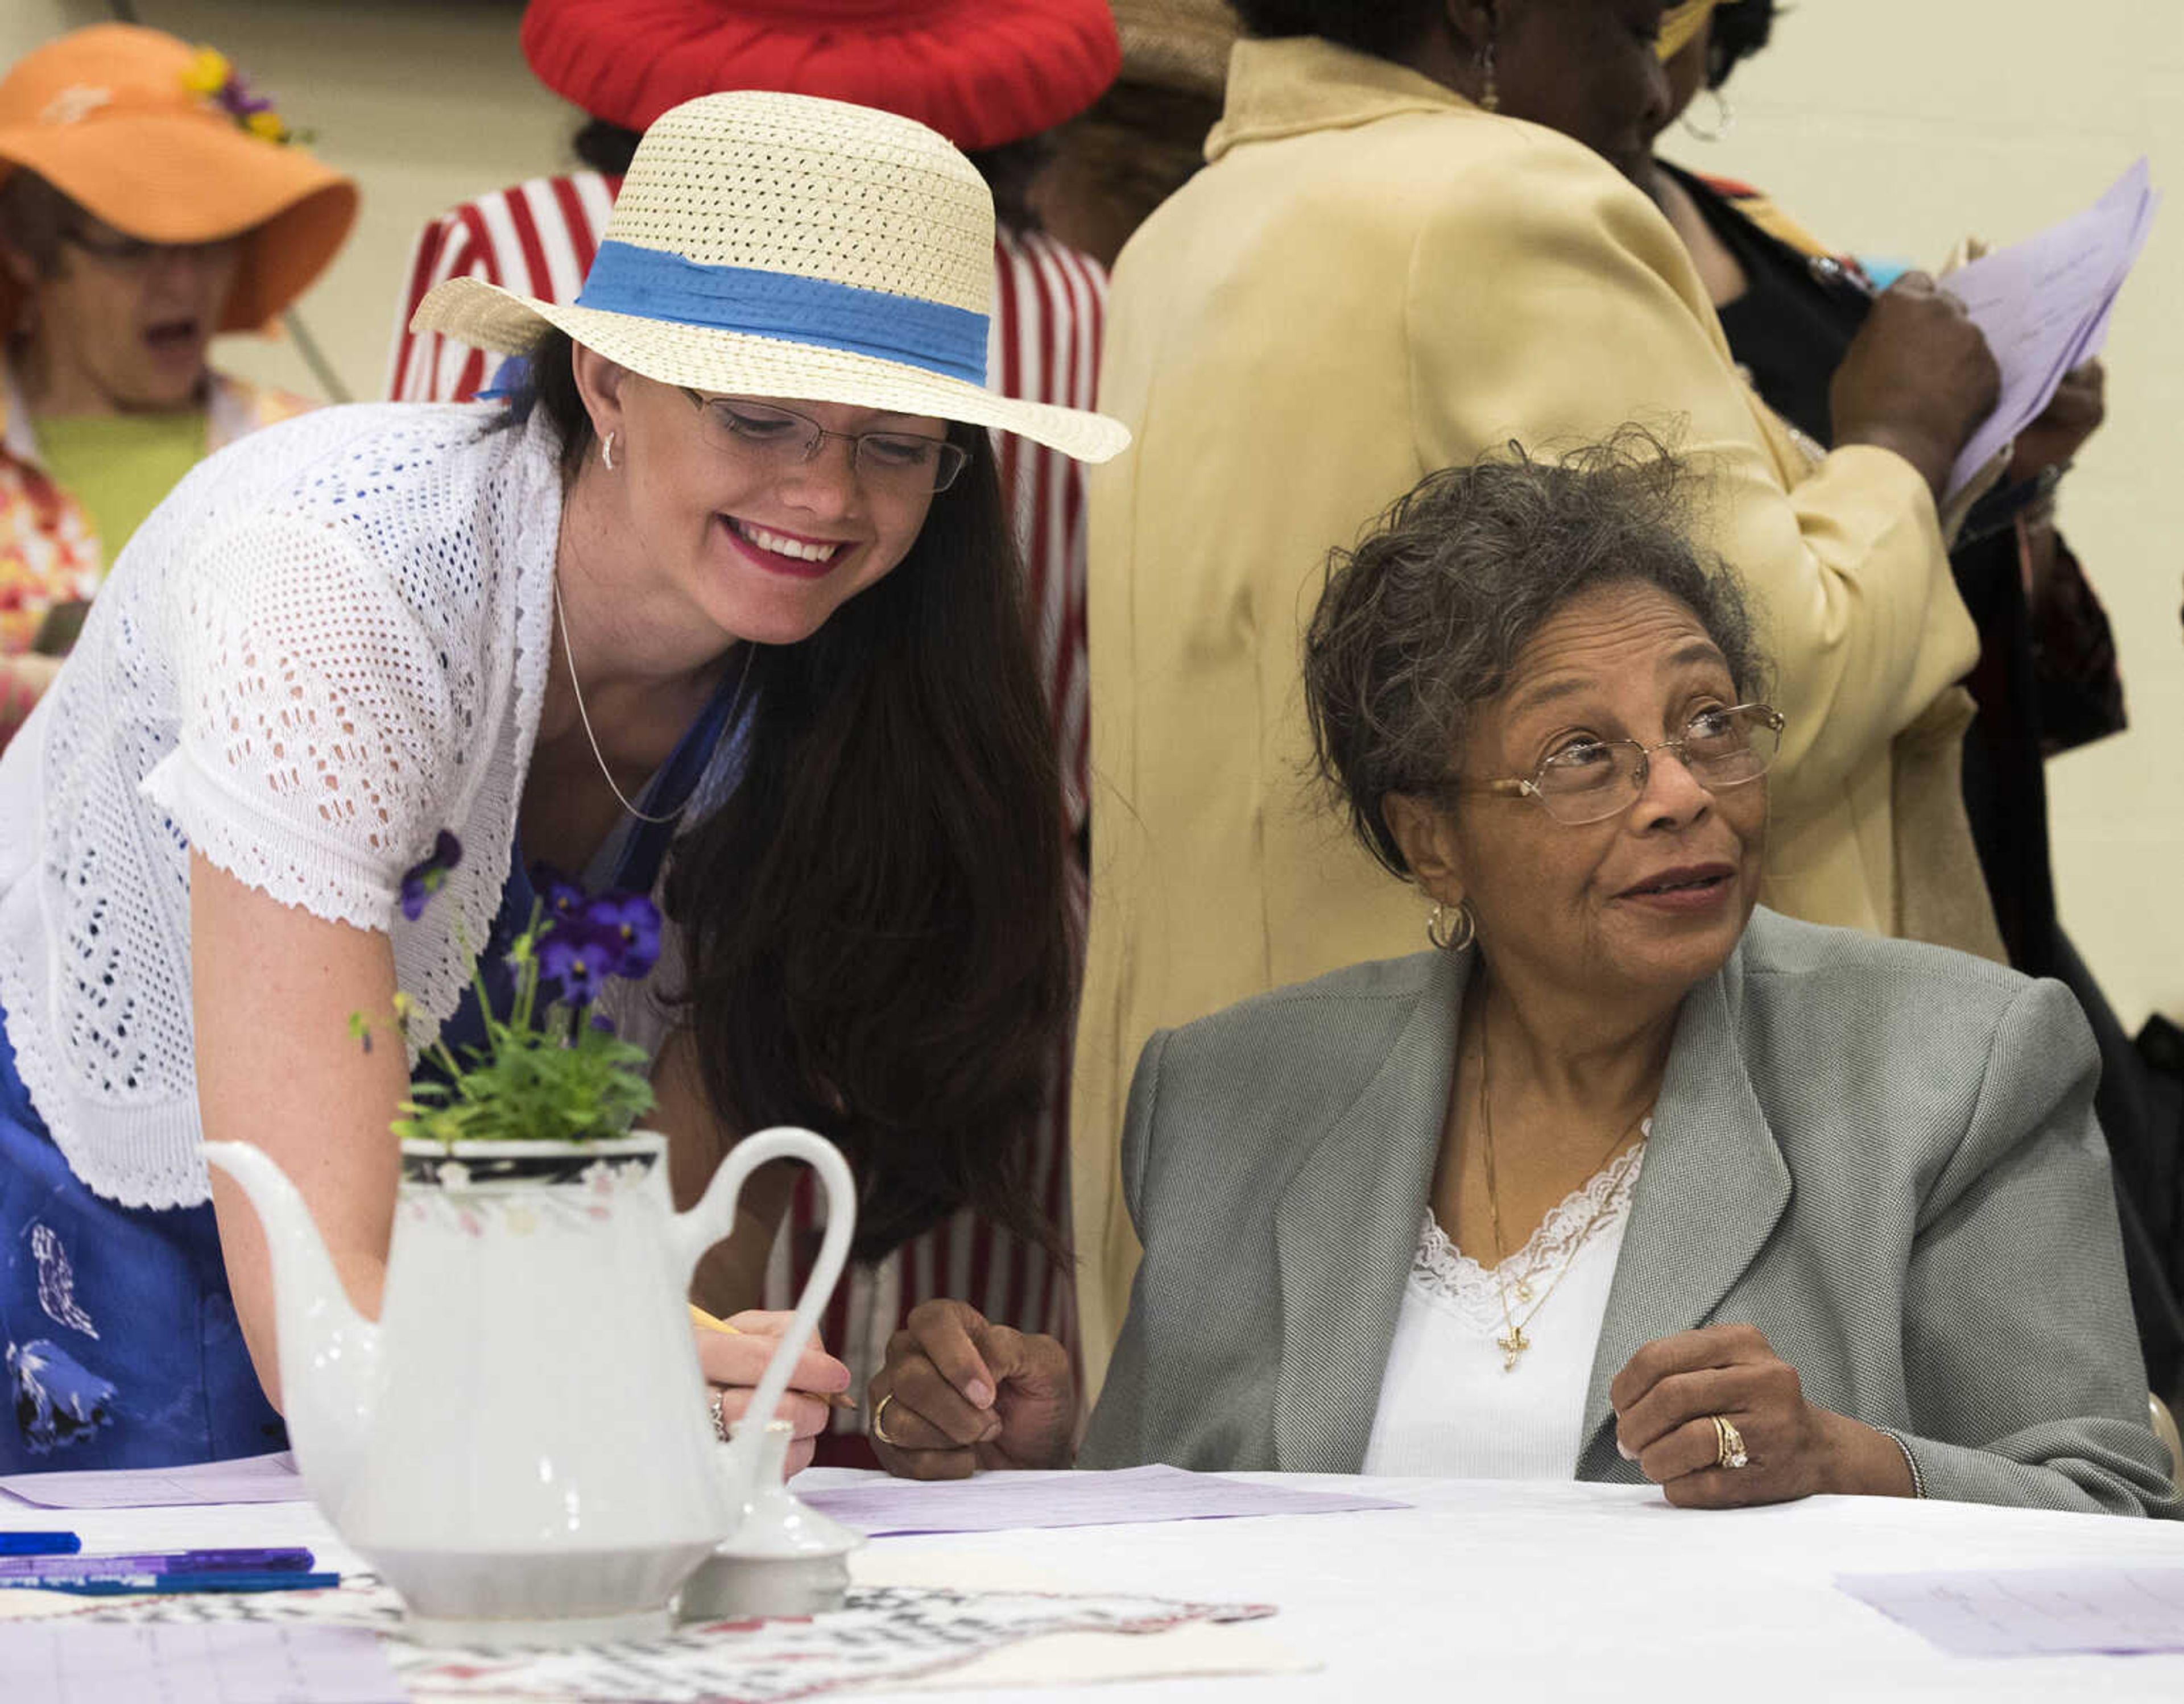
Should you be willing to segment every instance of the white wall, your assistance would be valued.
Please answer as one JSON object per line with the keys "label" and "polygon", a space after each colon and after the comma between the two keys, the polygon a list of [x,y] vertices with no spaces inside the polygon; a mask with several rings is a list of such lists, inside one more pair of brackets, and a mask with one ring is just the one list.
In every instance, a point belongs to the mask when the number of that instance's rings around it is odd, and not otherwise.
{"label": "white wall", "polygon": [[2063,487],[2062,523],[2114,621],[2131,719],[2130,732],[2049,764],[2051,818],[2059,893],[2065,923],[2130,1027],[2155,1007],[2184,1016],[2184,663],[2178,616],[2184,546],[2184,7],[2160,0],[1802,0],[1779,20],[1774,46],[1740,70],[1729,91],[1737,119],[1730,137],[1713,146],[1681,139],[1663,149],[1682,163],[1754,181],[1827,242],[1848,249],[1936,263],[1966,231],[2000,242],[2025,236],[2086,203],[2142,153],[2172,196],[2120,305],[2108,354],[2109,417]]}
{"label": "white wall", "polygon": [[[1719,145],[1680,141],[1669,151],[1691,164],[1752,178],[1830,242],[1862,252],[1937,261],[1961,233],[2009,241],[2081,206],[2142,152],[2153,155],[2156,180],[2184,192],[2184,8],[2166,0],[1801,0],[1779,25],[1776,47],[1738,74],[1736,131]],[[2177,618],[2184,542],[2184,195],[2166,212],[2119,315],[2110,352],[2110,420],[2064,487],[2064,521],[2115,621],[2131,709],[2130,732],[2050,766],[2058,883],[2067,923],[2129,1024],[2155,1007],[2184,1012],[2184,662]],[[558,166],[576,118],[532,81],[515,46],[516,0],[137,0],[144,22],[220,47],[317,136],[320,153],[362,181],[365,208],[348,248],[303,304],[308,321],[354,395],[378,395],[404,264],[421,222],[468,194]],[[88,0],[5,0],[0,6],[0,64],[58,31],[108,15]],[[315,387],[292,348],[234,339],[220,352],[225,365],[307,391]]]}

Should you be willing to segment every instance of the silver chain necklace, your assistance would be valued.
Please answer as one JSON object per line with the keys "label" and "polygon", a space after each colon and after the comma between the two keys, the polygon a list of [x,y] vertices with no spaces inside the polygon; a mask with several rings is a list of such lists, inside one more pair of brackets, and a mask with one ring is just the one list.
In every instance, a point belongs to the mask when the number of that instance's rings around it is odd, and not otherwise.
{"label": "silver chain necklace", "polygon": [[[551,579],[556,618],[571,684],[572,695],[587,740],[604,780],[625,811],[642,822],[658,825],[675,821],[681,814],[680,809],[663,815],[650,815],[638,809],[620,789],[603,755],[592,727],[578,682],[557,572]],[[751,660],[747,642],[727,718],[731,724],[740,702]]]}

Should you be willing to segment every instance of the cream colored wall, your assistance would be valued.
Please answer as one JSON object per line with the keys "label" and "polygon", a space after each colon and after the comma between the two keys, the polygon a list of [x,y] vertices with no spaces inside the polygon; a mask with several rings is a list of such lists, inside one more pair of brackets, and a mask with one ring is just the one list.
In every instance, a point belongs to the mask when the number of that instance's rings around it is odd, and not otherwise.
{"label": "cream colored wall", "polygon": [[[1966,231],[2000,241],[2024,235],[2083,204],[2142,152],[2153,157],[2156,180],[2184,190],[2184,9],[2166,0],[2079,0],[2064,14],[2045,0],[1803,0],[1780,23],[1777,46],[1737,75],[1736,131],[1718,145],[1680,140],[1669,151],[1690,164],[1752,178],[1830,241],[1862,252],[1936,260]],[[2110,418],[2065,487],[2064,524],[2115,620],[2134,724],[2129,733],[2050,765],[2057,876],[2067,923],[2131,1025],[2155,1006],[2184,1016],[2184,661],[2177,617],[2184,548],[2184,199],[2167,211],[2120,311],[2110,351]],[[318,137],[318,151],[363,182],[365,209],[349,248],[303,304],[307,320],[354,395],[379,394],[404,264],[422,221],[467,195],[562,163],[574,114],[532,81],[516,47],[515,0],[137,0],[145,22],[221,47]],[[0,63],[108,9],[77,0],[8,0],[0,8]],[[315,388],[292,348],[233,339],[220,354],[225,365],[309,392]]]}
{"label": "cream colored wall", "polygon": [[[2060,10],[2048,0],[1802,0],[1779,20],[1774,45],[1739,71],[1730,89],[1736,124],[1724,142],[1664,141],[1664,151],[1685,164],[1751,179],[1833,245],[1937,264],[1959,234],[2016,239],[2086,204],[2142,153],[2172,196],[2120,307],[2108,355],[2109,416],[2063,487],[2062,523],[2114,621],[2131,719],[2130,732],[2048,765],[2056,879],[2065,924],[2130,1027],[2155,1007],[2184,1017],[2184,659],[2178,619],[2184,549],[2184,10],[2165,0],[2083,0]],[[1693,116],[1712,121],[1704,97]]]}

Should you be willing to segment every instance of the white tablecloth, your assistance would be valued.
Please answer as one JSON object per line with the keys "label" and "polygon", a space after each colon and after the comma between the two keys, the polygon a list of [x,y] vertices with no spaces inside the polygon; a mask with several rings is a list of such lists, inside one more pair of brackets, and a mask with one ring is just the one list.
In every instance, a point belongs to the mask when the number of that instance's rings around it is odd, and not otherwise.
{"label": "white tablecloth", "polygon": [[[2040,1701],[2184,1700],[2184,1657],[1976,1659],[1949,1657],[1833,1588],[1836,1573],[2153,1560],[2184,1565],[2184,1525],[1940,1503],[1836,1498],[1737,1512],[1680,1512],[1644,1487],[1295,1477],[1289,1484],[1351,1486],[1416,1504],[1411,1510],[878,1540],[867,1554],[891,1572],[912,1562],[932,1576],[963,1557],[967,1584],[990,1584],[996,1558],[1038,1584],[1276,1604],[1279,1615],[1253,1625],[1323,1665],[1311,1674],[1141,1682],[1111,1696],[1137,1704],[1489,1699],[1502,1704],[1591,1698],[1696,1704],[1773,1704],[1800,1699]],[[359,1567],[307,1504],[270,1506],[71,1512],[0,1506],[0,1530],[69,1525],[94,1550],[308,1543],[328,1566]],[[1050,1693],[922,1691],[995,1703]],[[839,1483],[844,1474],[821,1471],[811,1483]]]}

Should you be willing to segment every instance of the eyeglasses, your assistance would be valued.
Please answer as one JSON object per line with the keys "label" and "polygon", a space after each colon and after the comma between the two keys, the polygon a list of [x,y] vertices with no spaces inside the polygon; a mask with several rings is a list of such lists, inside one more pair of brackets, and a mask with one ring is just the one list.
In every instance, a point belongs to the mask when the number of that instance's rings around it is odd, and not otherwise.
{"label": "eyeglasses", "polygon": [[1556,821],[1572,827],[1605,820],[1627,809],[1648,784],[1652,753],[1669,750],[1704,788],[1714,793],[1754,781],[1768,771],[1779,750],[1785,718],[1769,705],[1751,704],[1704,710],[1691,718],[1681,736],[1646,747],[1634,740],[1585,741],[1550,755],[1531,778],[1493,780],[1458,787],[1455,790],[1535,798]]}
{"label": "eyeglasses", "polygon": [[858,477],[870,488],[900,494],[924,495],[947,490],[967,464],[968,452],[955,443],[917,434],[898,432],[843,433],[831,431],[794,410],[738,398],[709,397],[684,386],[682,390],[699,410],[703,432],[715,448],[743,459],[783,469],[810,463],[829,438],[838,438],[853,445],[852,465]]}
{"label": "eyeglasses", "polygon": [[62,232],[62,240],[116,271],[139,275],[151,272],[163,259],[176,259],[194,265],[218,263],[235,253],[242,238],[228,237],[199,243],[163,243],[149,242],[124,235],[75,229]]}

